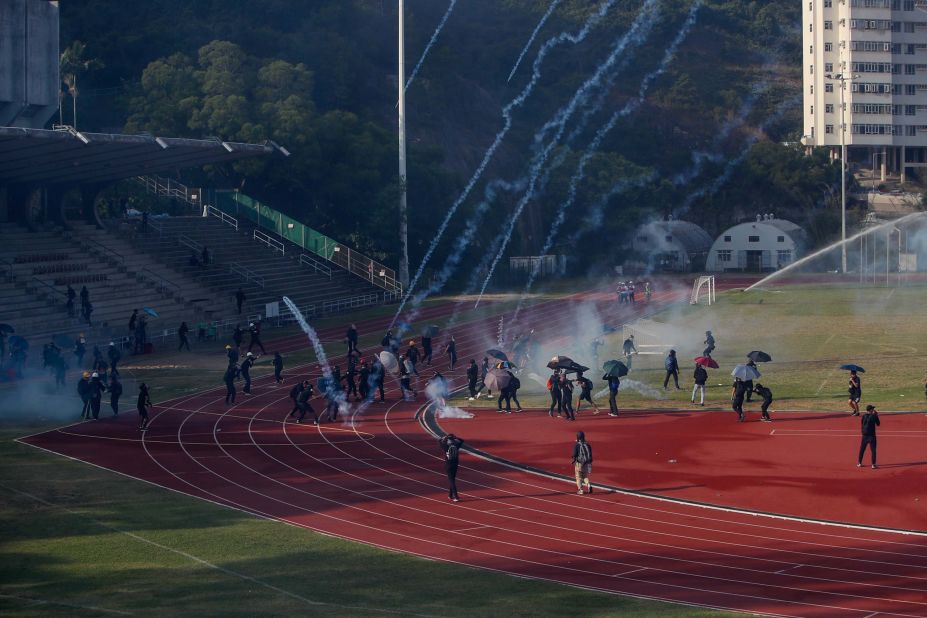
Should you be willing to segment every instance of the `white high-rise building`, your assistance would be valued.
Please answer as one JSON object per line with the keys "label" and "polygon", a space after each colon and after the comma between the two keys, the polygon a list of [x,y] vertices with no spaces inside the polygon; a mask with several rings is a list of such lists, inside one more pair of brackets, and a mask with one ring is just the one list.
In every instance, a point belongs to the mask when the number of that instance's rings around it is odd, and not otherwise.
{"label": "white high-rise building", "polygon": [[828,146],[839,158],[841,141],[841,93],[844,105],[844,137],[848,150],[847,160],[867,168],[880,169],[883,181],[887,172],[899,174],[903,182],[910,168],[927,168],[927,5],[923,0],[801,0],[803,4],[803,35],[804,143],[809,146]]}

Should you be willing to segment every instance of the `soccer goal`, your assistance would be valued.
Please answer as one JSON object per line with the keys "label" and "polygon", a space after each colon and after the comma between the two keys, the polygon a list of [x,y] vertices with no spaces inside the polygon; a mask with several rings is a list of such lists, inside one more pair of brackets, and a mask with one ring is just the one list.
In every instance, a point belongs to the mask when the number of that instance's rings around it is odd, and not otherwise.
{"label": "soccer goal", "polygon": [[715,276],[700,276],[695,281],[693,285],[690,301],[690,304],[699,304],[703,289],[704,288],[707,293],[707,303],[710,307],[716,300]]}

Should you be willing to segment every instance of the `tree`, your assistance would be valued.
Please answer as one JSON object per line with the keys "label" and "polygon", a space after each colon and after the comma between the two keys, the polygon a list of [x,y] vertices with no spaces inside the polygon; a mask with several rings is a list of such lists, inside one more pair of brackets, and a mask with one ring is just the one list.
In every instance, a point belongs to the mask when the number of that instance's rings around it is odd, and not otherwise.
{"label": "tree", "polygon": [[[90,59],[85,57],[86,45],[80,41],[76,40],[62,52],[60,58],[59,69],[63,83],[67,86],[67,92],[72,97],[73,109],[73,128],[77,130],[77,97],[79,96],[78,81],[79,76],[90,71],[104,66],[103,62],[97,59]],[[61,108],[61,101],[63,92],[59,96],[59,122],[63,125],[63,114]]]}

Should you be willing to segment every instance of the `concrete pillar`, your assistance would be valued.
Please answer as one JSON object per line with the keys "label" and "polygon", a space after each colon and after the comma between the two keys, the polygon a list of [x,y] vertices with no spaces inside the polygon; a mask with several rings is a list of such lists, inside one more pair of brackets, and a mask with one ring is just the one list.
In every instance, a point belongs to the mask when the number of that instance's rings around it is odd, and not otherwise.
{"label": "concrete pillar", "polygon": [[906,148],[903,144],[900,148],[900,160],[899,164],[900,170],[900,180],[903,185],[906,181],[906,169],[905,165],[906,157]]}
{"label": "concrete pillar", "polygon": [[887,152],[887,148],[883,147],[880,165],[880,178],[883,183],[886,179],[887,175],[887,167],[886,162]]}

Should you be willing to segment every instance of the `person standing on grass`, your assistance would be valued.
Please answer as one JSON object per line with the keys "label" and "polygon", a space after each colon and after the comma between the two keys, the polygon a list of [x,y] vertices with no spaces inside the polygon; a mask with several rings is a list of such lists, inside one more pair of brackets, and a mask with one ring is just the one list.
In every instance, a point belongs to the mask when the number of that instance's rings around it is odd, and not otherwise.
{"label": "person standing on grass", "polygon": [[139,392],[137,400],[137,408],[140,419],[140,425],[139,429],[143,431],[147,430],[149,421],[149,410],[153,405],[150,398],[148,386],[143,382],[139,387]]}
{"label": "person standing on grass", "polygon": [[238,367],[234,364],[230,364],[227,369],[223,377],[223,380],[227,389],[225,400],[226,405],[234,404],[236,399],[236,393],[235,380],[238,375]]}
{"label": "person standing on grass", "polygon": [[188,337],[189,329],[187,324],[184,320],[178,329],[177,333],[179,338],[179,345],[178,352],[182,350],[186,346],[187,351],[191,351]]}
{"label": "person standing on grass", "polygon": [[455,366],[457,361],[456,342],[454,336],[451,336],[449,341],[446,346],[445,351],[448,357],[449,361],[449,369],[453,370]]}
{"label": "person standing on grass", "polygon": [[284,363],[282,357],[278,351],[276,351],[273,358],[272,365],[274,369],[274,373],[275,381],[278,384],[282,383],[283,380],[282,375],[282,371],[284,367]]}
{"label": "person standing on grass", "polygon": [[848,390],[849,398],[848,402],[852,411],[851,416],[860,416],[859,404],[861,400],[861,380],[856,371],[852,370],[850,373],[848,384]]}
{"label": "person standing on grass", "polygon": [[479,369],[474,359],[471,359],[466,372],[468,382],[469,396],[469,401],[474,401],[477,395],[477,391],[476,387],[478,381]]}
{"label": "person standing on grass", "polygon": [[111,376],[109,387],[111,408],[114,416],[118,416],[119,400],[123,392],[123,388],[121,383],[118,378],[118,375],[114,372]]}
{"label": "person standing on grass", "polygon": [[675,389],[680,390],[678,378],[679,369],[678,362],[675,350],[671,349],[665,359],[664,364],[666,372],[663,387],[667,390],[670,377],[672,377],[675,384]]}
{"label": "person standing on grass", "polygon": [[700,392],[700,405],[704,407],[705,393],[705,386],[707,382],[708,376],[707,370],[700,364],[696,363],[695,370],[693,375],[694,383],[691,399],[691,403],[695,403],[696,392]]}
{"label": "person standing on grass", "polygon": [[877,469],[877,446],[876,429],[880,424],[878,412],[875,406],[870,404],[866,406],[866,412],[861,418],[861,427],[862,437],[858,457],[857,467],[861,467],[863,458],[867,447],[869,447],[871,456],[871,468]]}
{"label": "person standing on grass", "polygon": [[464,441],[452,433],[450,433],[440,439],[439,444],[444,454],[445,470],[447,475],[449,486],[449,499],[453,502],[459,502],[459,497],[456,483],[456,479],[459,463],[459,449],[463,445]]}
{"label": "person standing on grass", "polygon": [[764,422],[772,422],[768,411],[769,407],[773,401],[772,391],[760,383],[756,383],[752,391],[761,397],[762,397],[763,401],[761,408],[761,420]]}
{"label": "person standing on grass", "polygon": [[622,346],[626,361],[629,372],[632,366],[632,354],[638,352],[634,344],[634,335],[630,334],[624,341]]}
{"label": "person standing on grass", "polygon": [[576,435],[576,440],[574,444],[571,461],[574,467],[575,478],[577,487],[577,494],[581,495],[585,493],[594,493],[589,479],[592,469],[593,458],[591,445],[586,441],[584,431],[579,431]]}
{"label": "person standing on grass", "polygon": [[549,378],[547,382],[547,388],[550,394],[551,402],[549,409],[549,416],[554,417],[554,408],[557,407],[557,416],[559,417],[563,411],[563,405],[562,394],[560,383],[560,374],[558,369],[554,369],[553,373]]}
{"label": "person standing on grass", "polygon": [[746,390],[745,384],[740,378],[736,378],[732,388],[731,398],[733,411],[737,413],[739,422],[744,422],[745,418],[743,407]]}

